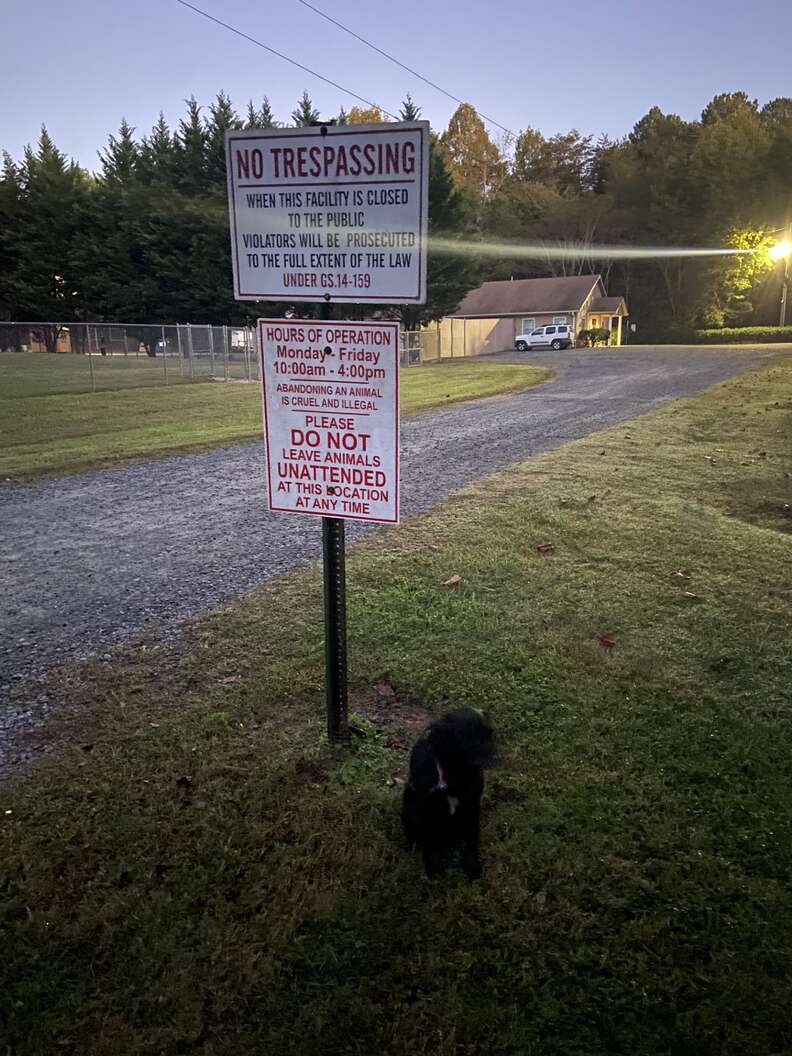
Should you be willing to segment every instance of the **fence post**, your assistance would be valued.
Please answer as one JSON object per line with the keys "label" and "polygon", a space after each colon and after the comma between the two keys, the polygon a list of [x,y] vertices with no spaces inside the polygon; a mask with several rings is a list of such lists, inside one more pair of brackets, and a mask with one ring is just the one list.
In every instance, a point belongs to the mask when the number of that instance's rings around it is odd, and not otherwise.
{"label": "fence post", "polygon": [[210,354],[210,367],[212,379],[214,380],[215,366],[214,335],[214,327],[210,325],[207,327],[208,331]]}
{"label": "fence post", "polygon": [[258,335],[257,328],[251,329],[251,347],[250,366],[251,380],[260,380],[260,351],[258,347]]}
{"label": "fence post", "polygon": [[250,366],[250,346],[251,342],[250,335],[250,330],[246,326],[245,335],[245,348],[246,370],[246,376],[248,383],[251,379]]}
{"label": "fence post", "polygon": [[224,381],[228,382],[228,327],[224,324],[222,329],[223,331],[223,353],[224,375]]}
{"label": "fence post", "polygon": [[187,341],[189,353],[190,369],[190,377],[194,379],[194,352],[192,334],[192,324],[186,324],[187,330]]}
{"label": "fence post", "polygon": [[164,373],[165,384],[169,385],[167,367],[167,344],[164,324],[161,328],[162,350],[163,357]]}
{"label": "fence post", "polygon": [[90,335],[90,326],[86,323],[86,336],[88,351],[89,370],[91,382],[91,392],[95,394],[95,384],[93,360],[91,352]]}
{"label": "fence post", "polygon": [[181,324],[176,324],[177,342],[179,357],[181,377],[184,378],[184,366],[181,331]]}

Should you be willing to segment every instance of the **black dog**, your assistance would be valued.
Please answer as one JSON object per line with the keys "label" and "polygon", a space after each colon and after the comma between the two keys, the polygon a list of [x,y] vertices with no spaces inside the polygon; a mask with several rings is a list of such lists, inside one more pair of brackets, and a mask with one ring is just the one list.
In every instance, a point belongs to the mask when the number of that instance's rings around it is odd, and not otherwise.
{"label": "black dog", "polygon": [[410,758],[409,779],[405,788],[402,806],[402,822],[409,845],[421,847],[426,875],[431,878],[443,871],[449,853],[454,846],[461,844],[463,849],[463,869],[470,880],[480,878],[482,871],[479,848],[480,803],[484,785],[483,770],[498,765],[493,728],[478,713],[470,709],[461,709],[450,713],[428,727],[413,747]]}

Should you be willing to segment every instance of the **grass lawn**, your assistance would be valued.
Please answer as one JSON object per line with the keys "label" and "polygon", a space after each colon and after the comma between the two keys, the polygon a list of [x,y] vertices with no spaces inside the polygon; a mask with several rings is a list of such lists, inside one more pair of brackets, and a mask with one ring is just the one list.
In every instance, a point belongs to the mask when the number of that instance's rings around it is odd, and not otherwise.
{"label": "grass lawn", "polygon": [[[261,435],[261,398],[259,384],[205,383],[153,388],[145,387],[90,394],[60,394],[11,399],[0,398],[0,478],[24,478],[46,473],[72,472],[129,459],[146,458],[256,438]],[[513,391],[541,383],[551,375],[545,368],[477,361],[411,367],[401,372],[401,412],[407,414],[441,405]],[[53,356],[57,360],[79,357]]]}
{"label": "grass lawn", "polygon": [[[792,358],[490,477],[428,514],[355,547],[348,561],[352,709],[366,736],[338,754],[323,747],[321,584],[318,570],[287,575],[193,628],[190,648],[177,654],[156,646],[63,673],[52,694],[85,710],[61,735],[75,742],[30,780],[5,789],[0,801],[0,1020],[12,1054],[294,1056],[479,1056],[768,1056],[792,1051],[792,737],[792,519]],[[398,800],[407,747],[424,714],[463,704],[487,708],[500,732],[507,765],[488,779],[483,824],[484,880],[471,885],[458,872],[430,884],[399,841]]]}
{"label": "grass lawn", "polygon": [[[162,357],[151,358],[144,355],[110,356],[64,354],[3,352],[0,356],[0,398],[7,399],[68,393],[77,394],[91,391],[91,367],[93,367],[94,383],[98,392],[165,384],[165,369],[169,385],[191,381],[188,362],[184,377],[178,358],[170,357],[165,366]],[[203,356],[198,365],[199,371],[205,375],[208,370],[207,361]]]}

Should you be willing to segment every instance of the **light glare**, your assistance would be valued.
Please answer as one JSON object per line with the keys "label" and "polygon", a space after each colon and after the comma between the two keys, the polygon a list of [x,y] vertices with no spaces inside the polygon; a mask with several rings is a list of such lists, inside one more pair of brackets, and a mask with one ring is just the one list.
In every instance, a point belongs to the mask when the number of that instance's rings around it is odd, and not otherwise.
{"label": "light glare", "polygon": [[507,258],[522,258],[541,260],[568,260],[576,258],[594,261],[609,259],[614,260],[684,258],[745,255],[755,253],[754,248],[705,248],[670,246],[640,247],[616,245],[601,245],[582,242],[543,243],[479,242],[468,240],[459,240],[429,236],[429,248],[443,254],[456,255],[493,256]]}

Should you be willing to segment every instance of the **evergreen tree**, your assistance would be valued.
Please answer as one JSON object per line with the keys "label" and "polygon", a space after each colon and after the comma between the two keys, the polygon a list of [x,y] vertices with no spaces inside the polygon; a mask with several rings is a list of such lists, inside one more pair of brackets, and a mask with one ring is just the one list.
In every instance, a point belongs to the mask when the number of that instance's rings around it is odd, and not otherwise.
{"label": "evergreen tree", "polygon": [[259,127],[264,128],[271,128],[278,127],[278,123],[275,119],[268,97],[264,96],[259,112]]}
{"label": "evergreen tree", "polygon": [[103,178],[107,181],[115,182],[121,185],[127,185],[136,178],[139,155],[139,150],[134,138],[134,129],[123,117],[116,137],[111,134],[108,138],[108,146],[104,152],[99,152]]}
{"label": "evergreen tree", "polygon": [[20,236],[24,238],[24,229],[22,219],[22,182],[20,169],[8,153],[4,153],[2,175],[0,175],[0,317],[13,319],[17,313],[16,307],[18,272],[18,244]]}
{"label": "evergreen tree", "polygon": [[247,115],[245,126],[248,129],[265,129],[277,127],[277,123],[275,118],[268,99],[265,95],[261,108],[257,109],[251,99],[248,104]]}
{"label": "evergreen tree", "polygon": [[[42,127],[37,150],[26,147],[22,164],[11,178],[18,182],[18,203],[17,216],[19,227],[15,245],[16,268],[11,283],[15,310],[24,318],[59,322],[79,319],[83,314],[82,276],[76,263],[79,240],[84,236],[84,220],[92,187],[87,174],[55,147],[46,129]],[[56,351],[58,332],[56,327],[42,328],[42,337],[49,351]]]}
{"label": "evergreen tree", "polygon": [[292,121],[295,126],[309,126],[316,122],[320,119],[319,111],[314,107],[307,91],[304,91],[297,108],[291,114]]}
{"label": "evergreen tree", "polygon": [[172,184],[175,176],[176,144],[161,110],[159,116],[148,137],[144,137],[139,147],[138,170],[142,182],[157,183]]}
{"label": "evergreen tree", "polygon": [[193,96],[187,102],[187,116],[180,121],[175,137],[175,149],[177,164],[176,185],[187,194],[200,194],[206,191],[208,184],[208,158],[206,129],[201,116],[201,108]]}
{"label": "evergreen tree", "polygon": [[420,120],[422,109],[415,105],[409,92],[402,104],[399,116],[402,121],[415,121]]}
{"label": "evergreen tree", "polygon": [[240,129],[242,125],[227,95],[221,90],[209,108],[210,116],[206,124],[206,174],[209,187],[224,189],[226,184],[225,132],[232,129]]}

